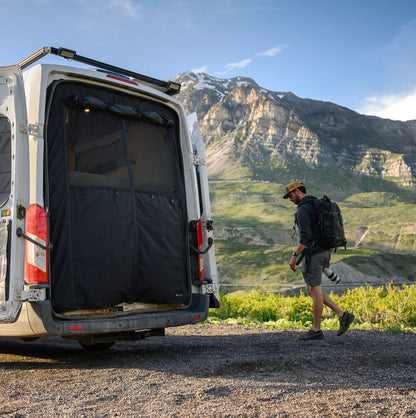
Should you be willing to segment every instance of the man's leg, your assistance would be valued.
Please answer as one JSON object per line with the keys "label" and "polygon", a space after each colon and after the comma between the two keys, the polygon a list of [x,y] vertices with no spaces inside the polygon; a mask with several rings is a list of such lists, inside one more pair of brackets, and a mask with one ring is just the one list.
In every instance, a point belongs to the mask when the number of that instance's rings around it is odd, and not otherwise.
{"label": "man's leg", "polygon": [[323,303],[331,309],[336,313],[339,319],[340,326],[336,336],[342,336],[349,328],[355,317],[354,314],[347,312],[343,311],[325,292],[322,292],[323,296]]}
{"label": "man's leg", "polygon": [[313,325],[312,329],[315,331],[321,330],[321,321],[323,309],[324,299],[321,285],[315,286],[311,286],[307,285],[307,292],[311,295],[313,304]]}
{"label": "man's leg", "polygon": [[322,291],[323,299],[323,303],[336,313],[336,314],[339,318],[342,317],[342,316],[344,312],[329,296],[326,292]]}
{"label": "man's leg", "polygon": [[302,265],[302,274],[306,284],[307,293],[312,297],[313,309],[313,324],[312,329],[298,338],[302,340],[323,339],[324,337],[321,327],[321,320],[323,308],[323,296],[321,284],[322,268],[323,263],[325,260],[321,254],[315,254],[317,255],[307,256]]}

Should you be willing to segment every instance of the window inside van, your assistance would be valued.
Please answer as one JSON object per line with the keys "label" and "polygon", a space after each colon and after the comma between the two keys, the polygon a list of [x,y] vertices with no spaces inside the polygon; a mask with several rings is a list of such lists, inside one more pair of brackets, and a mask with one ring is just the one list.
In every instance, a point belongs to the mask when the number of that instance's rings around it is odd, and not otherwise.
{"label": "window inside van", "polygon": [[10,124],[8,118],[0,115],[0,207],[4,205],[7,201],[9,197],[11,189],[11,129]]}

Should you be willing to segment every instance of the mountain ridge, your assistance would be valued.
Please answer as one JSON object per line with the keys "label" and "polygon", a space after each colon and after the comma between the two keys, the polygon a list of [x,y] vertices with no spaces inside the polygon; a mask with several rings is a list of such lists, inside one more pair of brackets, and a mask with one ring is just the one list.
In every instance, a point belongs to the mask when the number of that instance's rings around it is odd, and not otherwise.
{"label": "mountain ridge", "polygon": [[177,76],[176,80],[183,85],[178,97],[188,113],[197,113],[201,132],[206,141],[209,175],[221,176],[228,167],[241,166],[255,172],[261,180],[281,179],[282,170],[287,169],[288,177],[300,172],[332,166],[347,176],[355,176],[387,181],[414,190],[416,183],[416,120],[404,122],[363,115],[342,106],[329,102],[300,98],[291,92],[275,92],[259,86],[254,80],[244,77],[234,77],[230,79],[222,79],[200,73],[186,72]]}

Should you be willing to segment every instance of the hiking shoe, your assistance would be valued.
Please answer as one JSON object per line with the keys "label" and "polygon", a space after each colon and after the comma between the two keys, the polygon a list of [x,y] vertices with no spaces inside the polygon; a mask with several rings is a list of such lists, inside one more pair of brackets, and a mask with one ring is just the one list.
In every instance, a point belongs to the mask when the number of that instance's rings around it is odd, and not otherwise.
{"label": "hiking shoe", "polygon": [[351,324],[355,318],[354,314],[346,312],[344,312],[344,314],[339,319],[340,327],[337,333],[337,336],[341,336],[342,335],[348,330]]}
{"label": "hiking shoe", "polygon": [[299,340],[322,340],[324,337],[322,330],[317,331],[313,331],[312,329],[307,332],[299,337]]}

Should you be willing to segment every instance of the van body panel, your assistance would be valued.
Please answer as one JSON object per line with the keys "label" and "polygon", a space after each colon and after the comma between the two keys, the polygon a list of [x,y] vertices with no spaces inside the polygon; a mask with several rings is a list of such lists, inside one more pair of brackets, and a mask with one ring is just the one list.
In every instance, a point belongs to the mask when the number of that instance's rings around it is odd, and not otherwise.
{"label": "van body panel", "polygon": [[20,68],[16,66],[0,67],[0,115],[2,128],[1,139],[1,150],[0,177],[2,201],[1,200],[0,236],[0,323],[14,322],[18,316],[21,308],[21,294],[24,284],[24,266],[23,262],[25,255],[25,240],[16,236],[16,228],[25,229],[24,210],[27,206],[29,193],[27,126],[27,118],[23,80]]}
{"label": "van body panel", "polygon": [[[26,69],[22,77],[19,67],[12,67],[0,75],[0,91],[7,99],[0,97],[0,115],[10,120],[16,116],[10,112],[9,83],[13,83],[14,112],[21,116],[18,130],[11,128],[11,137],[16,136],[20,145],[11,152],[16,157],[15,187],[4,207],[12,210],[0,220],[5,226],[0,231],[0,251],[13,257],[6,262],[7,278],[3,308],[0,312],[0,336],[19,336],[26,339],[56,335],[80,340],[87,335],[107,335],[110,339],[136,332],[195,323],[206,319],[213,295],[218,296],[214,247],[198,258],[204,263],[207,280],[195,280],[196,260],[190,244],[194,238],[189,226],[211,217],[206,170],[200,170],[194,156],[204,153],[203,141],[196,147],[181,103],[146,82],[114,76],[101,71],[56,65],[42,64]],[[25,238],[12,233],[18,227],[25,231],[25,217],[16,218],[17,204],[26,209],[35,204],[48,215],[48,236],[42,244],[49,248],[49,284],[40,286],[24,284],[25,264]],[[204,233],[204,244],[212,234],[210,230]],[[6,89],[1,83],[10,76]],[[0,263],[0,297],[2,268]]]}
{"label": "van body panel", "polygon": [[54,336],[61,336],[65,338],[78,339],[86,335],[92,335],[136,332],[148,329],[156,329],[197,323],[205,320],[208,316],[209,300],[208,295],[195,294],[190,307],[185,310],[172,310],[144,313],[137,315],[133,314],[113,317],[89,317],[88,320],[82,317],[77,319],[73,318],[66,319],[58,318],[54,315],[49,301],[33,303],[24,302],[21,312],[16,322],[11,325],[0,324],[0,335],[9,337],[32,338]]}
{"label": "van body panel", "polygon": [[90,318],[89,320],[77,319],[64,319],[58,320],[51,315],[51,310],[48,302],[43,302],[31,304],[29,314],[32,318],[32,322],[36,322],[37,318],[42,318],[40,331],[44,325],[49,335],[60,335],[67,338],[71,338],[91,334],[110,333],[136,331],[185,325],[200,322],[206,319],[208,315],[209,297],[205,295],[194,294],[191,306],[185,310],[171,310],[156,312],[143,313],[139,315],[128,315],[112,317],[106,317]]}
{"label": "van body panel", "polygon": [[31,310],[31,303],[27,302],[23,302],[22,306],[16,321],[11,324],[0,323],[0,336],[14,337],[27,338],[33,338],[39,336],[48,336],[49,334],[47,330],[44,325],[43,321],[40,316],[29,315],[28,309]]}

